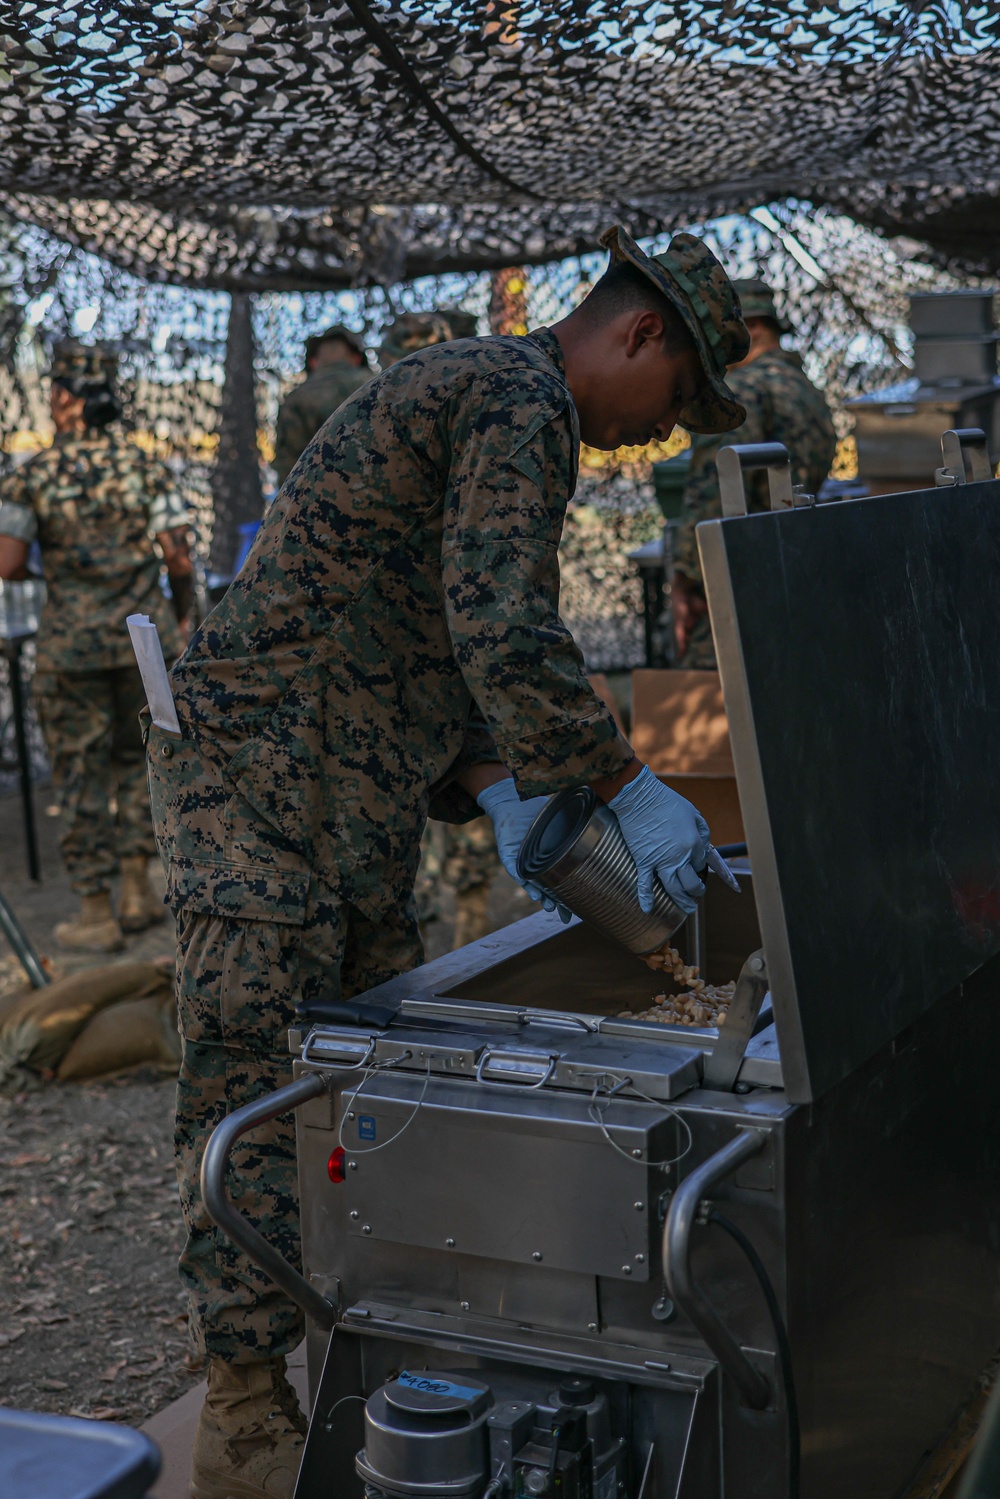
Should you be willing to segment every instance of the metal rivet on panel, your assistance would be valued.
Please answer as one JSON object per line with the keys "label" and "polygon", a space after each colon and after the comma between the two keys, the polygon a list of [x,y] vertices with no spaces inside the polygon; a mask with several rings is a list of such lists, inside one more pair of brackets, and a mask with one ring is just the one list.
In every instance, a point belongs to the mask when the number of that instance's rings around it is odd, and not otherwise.
{"label": "metal rivet on panel", "polygon": [[543,1257],[541,1252],[535,1251],[532,1255],[533,1260],[537,1262],[541,1261]]}
{"label": "metal rivet on panel", "polygon": [[362,1230],[363,1234],[369,1235],[371,1232],[371,1225],[367,1224],[362,1225]]}

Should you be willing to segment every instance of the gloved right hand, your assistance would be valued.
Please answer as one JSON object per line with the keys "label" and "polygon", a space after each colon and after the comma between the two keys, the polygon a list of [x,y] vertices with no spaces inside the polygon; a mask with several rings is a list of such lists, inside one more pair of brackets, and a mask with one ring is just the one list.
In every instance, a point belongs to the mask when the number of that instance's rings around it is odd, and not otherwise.
{"label": "gloved right hand", "polygon": [[641,909],[647,913],[653,910],[654,880],[658,875],[670,897],[678,907],[689,914],[696,909],[696,898],[703,894],[705,887],[697,872],[705,868],[710,838],[708,826],[692,804],[658,780],[647,766],[607,804],[617,817],[627,844],[638,868],[638,898]]}
{"label": "gloved right hand", "polygon": [[526,834],[535,818],[548,801],[548,797],[540,796],[523,801],[519,797],[513,779],[508,777],[485,788],[476,798],[478,804],[490,817],[494,827],[500,860],[507,872],[535,901],[540,901],[546,911],[558,910],[562,921],[566,924],[571,918],[571,913],[540,887],[521,878],[517,870],[517,859]]}

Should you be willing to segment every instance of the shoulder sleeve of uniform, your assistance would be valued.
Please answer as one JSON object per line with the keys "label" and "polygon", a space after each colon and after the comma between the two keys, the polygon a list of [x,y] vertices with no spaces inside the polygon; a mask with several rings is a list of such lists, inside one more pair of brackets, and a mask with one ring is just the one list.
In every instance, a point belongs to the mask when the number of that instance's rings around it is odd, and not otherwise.
{"label": "shoulder sleeve of uniform", "polygon": [[540,794],[613,774],[630,761],[631,753],[609,711],[587,681],[580,652],[559,615],[558,542],[576,474],[578,431],[569,394],[558,380],[532,370],[513,368],[496,372],[470,387],[454,417],[451,436],[452,461],[445,502],[442,567],[446,614],[456,660],[494,738],[501,757],[514,774],[522,795]]}
{"label": "shoulder sleeve of uniform", "polygon": [[31,488],[24,470],[25,464],[0,482],[0,534],[30,544],[38,537],[38,524],[31,496]]}

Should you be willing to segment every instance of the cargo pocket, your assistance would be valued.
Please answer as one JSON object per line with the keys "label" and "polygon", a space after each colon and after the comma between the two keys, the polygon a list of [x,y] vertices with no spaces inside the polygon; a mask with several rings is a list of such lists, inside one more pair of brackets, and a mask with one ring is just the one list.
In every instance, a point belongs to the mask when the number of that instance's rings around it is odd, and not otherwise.
{"label": "cargo pocket", "polygon": [[300,989],[300,949],[309,883],[309,874],[229,864],[200,865],[172,861],[168,874],[168,901],[177,913],[179,944],[178,998],[182,1031],[188,1039],[206,1044],[218,1044],[258,1056],[282,1056],[286,1051],[286,1031],[293,1022]]}

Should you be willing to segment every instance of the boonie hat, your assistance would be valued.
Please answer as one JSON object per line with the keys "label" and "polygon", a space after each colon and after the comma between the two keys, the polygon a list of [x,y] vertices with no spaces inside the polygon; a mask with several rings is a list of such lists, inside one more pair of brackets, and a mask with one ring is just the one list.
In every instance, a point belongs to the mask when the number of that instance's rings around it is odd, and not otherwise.
{"label": "boonie hat", "polygon": [[784,314],[779,314],[775,306],[773,290],[761,279],[734,280],[733,285],[739,297],[743,318],[754,317],[769,318],[776,323],[780,332],[785,333],[792,331],[792,325]]}
{"label": "boonie hat", "polygon": [[117,354],[110,348],[101,344],[87,345],[75,339],[66,339],[57,342],[53,347],[52,358],[48,373],[50,378],[64,386],[74,395],[79,396],[96,387],[112,386],[117,370]]}
{"label": "boonie hat", "polygon": [[750,349],[750,337],[742,318],[740,298],[720,262],[700,239],[684,232],[673,237],[667,250],[651,257],[645,254],[621,225],[615,225],[601,236],[600,243],[609,250],[613,261],[627,261],[643,272],[679,312],[691,334],[709,384],[678,418],[679,425],[696,434],[709,434],[734,430],[744,423],[747,413],[724,382],[727,366],[743,361]]}
{"label": "boonie hat", "polygon": [[360,335],[341,324],[333,325],[318,333],[310,335],[305,341],[305,358],[307,363],[317,352],[321,344],[329,340],[339,339],[344,342],[356,353],[363,357],[365,352],[364,342]]}
{"label": "boonie hat", "polygon": [[383,370],[410,354],[418,350],[435,344],[452,341],[455,335],[446,316],[440,312],[402,313],[385,329],[379,349],[379,362]]}

